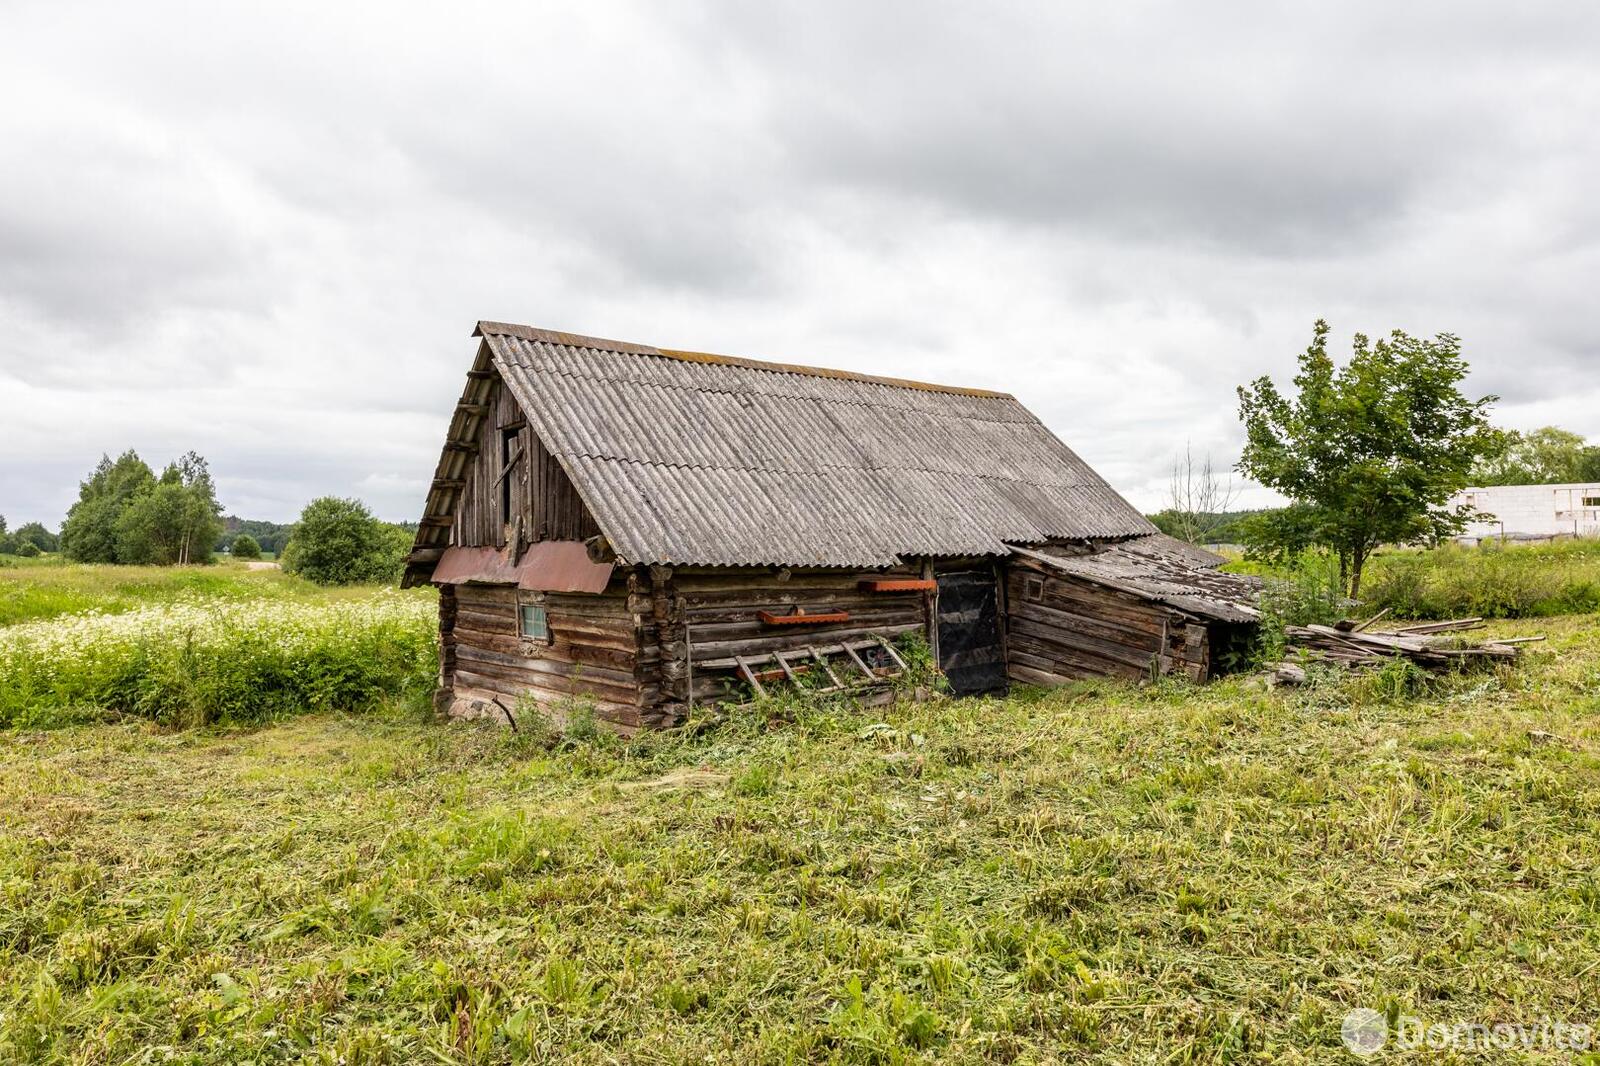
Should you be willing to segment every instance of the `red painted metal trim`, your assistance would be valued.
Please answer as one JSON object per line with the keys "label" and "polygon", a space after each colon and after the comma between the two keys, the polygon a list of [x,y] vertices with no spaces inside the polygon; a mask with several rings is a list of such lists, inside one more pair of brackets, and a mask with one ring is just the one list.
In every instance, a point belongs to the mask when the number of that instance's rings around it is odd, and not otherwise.
{"label": "red painted metal trim", "polygon": [[768,625],[823,624],[847,621],[850,617],[848,612],[840,611],[820,613],[803,613],[777,614],[762,609],[757,615],[762,623]]}
{"label": "red painted metal trim", "polygon": [[929,579],[870,579],[859,581],[860,590],[872,592],[929,591],[937,589],[937,581]]}
{"label": "red painted metal trim", "polygon": [[494,548],[453,546],[446,549],[433,571],[431,581],[441,584],[475,583],[515,585],[525,590],[598,594],[604,591],[612,577],[613,563],[592,563],[582,542],[545,541],[529,545],[516,565],[510,564],[508,551],[498,551]]}

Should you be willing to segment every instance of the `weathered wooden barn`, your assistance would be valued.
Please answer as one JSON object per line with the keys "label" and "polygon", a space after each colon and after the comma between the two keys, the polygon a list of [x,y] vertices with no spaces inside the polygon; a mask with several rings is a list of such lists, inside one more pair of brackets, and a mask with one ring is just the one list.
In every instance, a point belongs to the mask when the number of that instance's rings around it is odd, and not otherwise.
{"label": "weathered wooden barn", "polygon": [[621,729],[673,724],[690,706],[797,680],[849,687],[904,670],[894,642],[905,633],[924,634],[956,693],[999,691],[1010,681],[1050,684],[1086,675],[1147,677],[1176,671],[1201,679],[1221,670],[1255,621],[1249,585],[1215,570],[1217,558],[1164,537],[1015,399],[1003,394],[615,342],[516,325],[482,322],[478,350],[450,425],[406,573],[406,585],[431,582],[440,588],[440,709],[454,715],[505,714],[524,696],[556,705],[580,696]]}

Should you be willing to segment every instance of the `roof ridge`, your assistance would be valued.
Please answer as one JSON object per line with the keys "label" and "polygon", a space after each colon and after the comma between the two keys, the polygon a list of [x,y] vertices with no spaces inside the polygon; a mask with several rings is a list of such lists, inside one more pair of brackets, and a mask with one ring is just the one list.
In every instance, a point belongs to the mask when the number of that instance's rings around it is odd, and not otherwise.
{"label": "roof ridge", "polygon": [[887,387],[949,394],[1016,400],[1013,394],[991,390],[931,383],[824,367],[761,360],[694,351],[662,348],[508,323],[479,321],[472,335],[478,337],[490,334],[515,337],[526,340],[629,354],[673,359],[678,361],[727,366],[781,374],[792,374],[883,385]]}
{"label": "roof ridge", "polygon": [[827,464],[810,467],[805,470],[792,470],[761,466],[736,466],[714,463],[683,463],[605,454],[589,451],[552,451],[552,454],[568,458],[607,461],[678,470],[708,470],[747,473],[799,474],[832,472],[837,473],[882,473],[913,472],[1032,486],[1048,489],[1066,489],[1077,490],[1091,487],[1083,484],[1061,485],[1042,485],[1034,481],[987,472],[974,472],[939,470],[922,467],[862,467]]}
{"label": "roof ridge", "polygon": [[[512,365],[525,372],[549,374],[572,380],[597,381],[612,385],[629,385],[693,393],[706,393],[728,396],[750,395],[753,391],[721,386],[654,380],[641,376],[614,376],[590,373],[563,367],[536,367],[508,360]],[[1009,401],[1025,418],[993,418],[967,412],[938,412],[940,418],[955,418],[992,425],[1043,425],[1042,421],[1011,394],[975,394],[971,398]],[[792,398],[857,407],[931,414],[927,409],[902,407],[867,398],[794,396],[790,397],[783,393],[761,391],[756,394],[778,398]]]}

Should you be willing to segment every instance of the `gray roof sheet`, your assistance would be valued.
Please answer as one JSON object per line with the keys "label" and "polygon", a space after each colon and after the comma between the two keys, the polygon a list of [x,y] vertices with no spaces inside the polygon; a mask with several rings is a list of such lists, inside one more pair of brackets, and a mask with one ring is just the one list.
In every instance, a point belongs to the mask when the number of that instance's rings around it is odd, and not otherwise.
{"label": "gray roof sheet", "polygon": [[1014,553],[1091,582],[1119,589],[1203,617],[1229,622],[1258,622],[1260,580],[1215,569],[1226,559],[1159,533],[1112,544],[1084,554],[1063,554],[1059,551],[1040,551],[1022,547],[1013,548]]}
{"label": "gray roof sheet", "polygon": [[503,324],[479,323],[494,363],[549,449],[558,458],[618,554],[630,562],[719,565],[881,566],[910,555],[1006,555],[1009,543],[1039,543],[1058,538],[1114,538],[1150,533],[1153,527],[1014,398],[1001,394],[653,348]]}

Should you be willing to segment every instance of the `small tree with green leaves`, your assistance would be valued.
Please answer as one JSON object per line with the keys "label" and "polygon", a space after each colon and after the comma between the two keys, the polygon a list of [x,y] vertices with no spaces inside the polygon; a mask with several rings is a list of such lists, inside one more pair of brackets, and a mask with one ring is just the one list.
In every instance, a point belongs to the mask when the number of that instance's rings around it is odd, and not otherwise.
{"label": "small tree with green leaves", "polygon": [[261,548],[256,539],[248,534],[241,533],[234,538],[229,548],[231,557],[243,560],[256,560],[261,558],[262,553]]}
{"label": "small tree with green leaves", "polygon": [[374,517],[360,500],[324,497],[312,501],[303,511],[283,552],[283,565],[287,572],[299,574],[318,584],[333,585],[396,580],[403,568],[405,555],[411,544],[410,534]]}
{"label": "small tree with green leaves", "polygon": [[1328,351],[1329,326],[1318,320],[1311,345],[1299,356],[1294,398],[1287,398],[1266,375],[1237,391],[1248,440],[1237,468],[1245,475],[1288,496],[1293,505],[1251,524],[1249,543],[1258,553],[1281,554],[1312,546],[1325,548],[1338,559],[1340,582],[1352,600],[1359,597],[1363,568],[1374,550],[1384,543],[1432,542],[1460,531],[1473,512],[1468,508],[1447,506],[1451,496],[1469,483],[1475,466],[1505,451],[1507,435],[1489,425],[1487,413],[1496,396],[1468,400],[1458,388],[1468,370],[1458,337],[1443,332],[1430,340],[1414,338],[1398,330],[1375,344],[1357,333],[1350,362],[1338,368]]}

